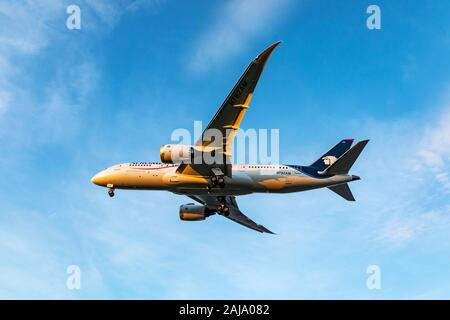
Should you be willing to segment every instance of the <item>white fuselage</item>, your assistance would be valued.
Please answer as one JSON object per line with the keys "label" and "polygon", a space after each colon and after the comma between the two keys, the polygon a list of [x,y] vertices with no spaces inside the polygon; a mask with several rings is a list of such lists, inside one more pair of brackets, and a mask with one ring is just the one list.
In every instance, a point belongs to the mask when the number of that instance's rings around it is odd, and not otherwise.
{"label": "white fuselage", "polygon": [[232,177],[224,177],[225,181],[224,187],[208,188],[209,181],[207,176],[177,173],[178,164],[169,164],[141,162],[143,163],[127,163],[115,165],[100,172],[92,178],[92,182],[98,185],[114,189],[157,190],[165,190],[180,194],[200,195],[204,194],[225,195],[241,195],[253,193],[285,193],[303,191],[345,183],[353,180],[352,175],[336,175],[329,177],[313,177],[289,166],[283,165],[237,164],[232,165]]}

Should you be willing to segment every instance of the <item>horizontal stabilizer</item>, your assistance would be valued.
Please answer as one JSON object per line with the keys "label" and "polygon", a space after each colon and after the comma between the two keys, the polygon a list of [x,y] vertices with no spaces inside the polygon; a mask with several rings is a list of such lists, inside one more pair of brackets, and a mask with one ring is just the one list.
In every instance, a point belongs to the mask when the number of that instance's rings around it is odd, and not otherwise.
{"label": "horizontal stabilizer", "polygon": [[345,184],[341,184],[329,187],[328,188],[332,191],[339,195],[345,199],[349,201],[355,201],[355,199],[347,183],[343,183]]}
{"label": "horizontal stabilizer", "polygon": [[359,142],[354,146],[346,152],[338,159],[332,164],[323,171],[322,170],[321,174],[328,175],[347,174],[362,151],[369,141],[370,140],[364,140]]}

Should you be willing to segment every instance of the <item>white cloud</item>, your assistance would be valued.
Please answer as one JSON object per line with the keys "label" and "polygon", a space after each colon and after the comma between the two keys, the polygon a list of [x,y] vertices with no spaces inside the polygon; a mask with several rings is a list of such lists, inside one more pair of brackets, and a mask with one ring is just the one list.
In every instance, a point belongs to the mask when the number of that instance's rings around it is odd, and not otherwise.
{"label": "white cloud", "polygon": [[[353,174],[362,176],[361,182],[351,183],[351,187],[357,200],[353,205],[357,208],[358,215],[354,216],[351,222],[356,229],[354,237],[362,239],[366,236],[368,243],[384,250],[400,247],[407,247],[419,239],[426,239],[443,233],[450,223],[448,196],[440,184],[436,184],[437,179],[443,180],[448,179],[447,170],[443,163],[449,162],[445,157],[446,149],[440,146],[447,143],[442,141],[445,132],[448,109],[440,110],[434,123],[429,120],[429,114],[425,113],[419,118],[407,118],[391,121],[376,121],[365,119],[363,130],[359,121],[356,128],[361,136],[365,136],[372,139],[352,169]],[[430,171],[430,166],[442,171]]]}
{"label": "white cloud", "polygon": [[416,213],[416,215],[408,215],[400,217],[395,217],[389,220],[386,225],[382,229],[378,239],[388,242],[395,245],[399,245],[411,240],[413,240],[427,232],[434,231],[439,228],[448,228],[450,221],[447,216],[450,212],[449,208],[445,208],[441,211],[434,211],[422,213]]}
{"label": "white cloud", "polygon": [[10,55],[9,50],[14,50],[14,54],[20,53],[25,54],[32,54],[37,52],[48,44],[49,35],[56,30],[50,27],[52,21],[56,19],[59,12],[65,12],[63,2],[48,0],[40,1],[2,1],[0,5],[0,14],[3,14],[0,23],[0,53],[4,55]]}
{"label": "white cloud", "polygon": [[[103,24],[100,27],[106,26],[108,30],[114,28],[124,14],[141,10],[157,10],[166,0],[121,0],[117,1],[103,0],[85,0],[85,2],[89,7],[90,11],[86,12],[89,18],[93,12],[94,16],[101,20]],[[87,20],[85,25],[88,29],[99,30],[99,26],[99,24],[90,20]]]}
{"label": "white cloud", "polygon": [[130,2],[132,3],[127,3],[126,8],[127,11],[131,11],[131,12],[144,9],[149,10],[147,9],[158,10],[159,8],[166,0],[134,0]]}
{"label": "white cloud", "polygon": [[17,96],[23,94],[22,88],[20,84],[15,84],[20,76],[27,73],[20,69],[20,58],[24,57],[28,57],[38,52],[47,45],[49,34],[52,32],[48,25],[56,16],[57,10],[62,8],[61,3],[46,0],[37,2],[2,1],[0,4],[0,15],[3,17],[0,20],[0,67],[2,71],[0,74],[0,91],[2,94],[0,98],[0,119],[13,104]]}
{"label": "white cloud", "polygon": [[211,20],[211,24],[204,26],[205,33],[201,34],[190,49],[193,50],[192,56],[189,67],[193,70],[201,72],[206,71],[214,64],[221,63],[231,56],[237,54],[246,45],[252,40],[256,39],[261,33],[273,29],[275,23],[285,14],[290,4],[290,0],[269,0],[265,1],[253,0],[232,0],[222,5]]}
{"label": "white cloud", "polygon": [[[249,216],[281,234],[273,237],[255,233],[220,217],[214,217],[202,223],[182,223],[177,218],[178,204],[190,201],[184,197],[158,193],[118,192],[116,199],[109,199],[104,192],[88,183],[93,166],[89,164],[89,155],[80,150],[76,167],[60,179],[63,183],[50,186],[51,190],[34,187],[22,169],[7,174],[24,176],[19,192],[44,199],[40,205],[48,209],[54,201],[61,212],[53,216],[20,208],[36,205],[25,195],[9,209],[1,202],[0,247],[0,296],[24,298],[72,297],[65,287],[65,269],[68,264],[82,264],[82,297],[104,298],[110,295],[116,298],[175,298],[284,298],[339,297],[345,294],[347,286],[340,286],[340,279],[347,280],[347,263],[361,257],[374,241],[408,245],[415,240],[437,232],[446,235],[446,207],[434,211],[424,208],[423,198],[440,191],[427,189],[426,167],[417,165],[412,176],[410,159],[418,156],[415,147],[424,127],[424,123],[414,122],[372,124],[364,120],[367,136],[373,139],[354,168],[354,173],[362,175],[362,181],[351,185],[358,202],[349,204],[327,190],[317,190],[299,194],[243,197],[239,199],[241,207]],[[24,71],[11,54],[19,50],[19,57],[36,55],[46,46],[53,46],[54,32],[42,25],[41,33],[24,37],[24,42],[11,41],[8,36],[0,50],[0,66],[8,66],[0,74],[0,90],[9,102],[3,116],[9,120],[2,123],[0,135],[7,131],[15,139],[20,129],[29,138],[43,142],[63,137],[77,125],[77,111],[99,80],[100,72],[91,56],[83,54],[81,61],[70,60],[59,66],[44,89],[44,97],[39,101],[22,86],[8,82],[12,78],[18,80]],[[264,2],[246,1],[234,8],[238,1],[232,1],[224,5],[227,15],[214,25],[222,36],[215,40],[213,31],[208,31],[203,40],[210,38],[198,56],[207,64],[202,68],[221,61],[242,48],[242,44],[259,33],[273,12],[279,10],[273,1]],[[437,122],[427,134],[432,142],[431,147],[425,144],[428,162],[439,169],[435,178],[448,179],[446,150],[439,145],[447,136],[445,123]],[[103,12],[111,19],[106,25],[118,20],[111,8]],[[54,16],[50,13],[46,21],[54,22]],[[226,18],[233,22],[238,25],[226,25]],[[24,30],[11,28],[18,35]],[[3,195],[4,199],[14,195],[10,192]],[[251,12],[249,3],[253,3],[255,12]],[[350,297],[359,297],[356,289]],[[111,157],[111,151],[101,157]],[[356,130],[363,130],[360,122]]]}
{"label": "white cloud", "polygon": [[[3,175],[14,174],[21,177],[24,173],[21,169],[15,171],[18,162],[33,166],[37,164],[32,151],[44,152],[41,144],[62,142],[77,129],[81,119],[80,114],[89,104],[90,98],[101,78],[101,73],[96,60],[90,53],[91,42],[96,30],[104,29],[111,30],[119,20],[93,19],[86,26],[98,26],[86,30],[89,36],[78,37],[79,43],[73,41],[73,31],[69,31],[65,26],[66,9],[64,1],[42,0],[38,1],[0,1],[0,141],[2,152]],[[84,289],[79,293],[85,297],[97,294],[104,297],[108,295],[99,272],[73,243],[78,241],[77,235],[70,232],[71,226],[65,222],[64,208],[60,208],[62,212],[56,215],[56,221],[34,203],[28,206],[21,200],[9,201],[13,194],[4,182],[2,188],[0,227],[0,298],[66,298],[77,297],[76,293],[68,291],[65,285],[66,267],[70,264],[85,262],[82,266]],[[94,8],[90,6],[88,1],[79,1],[83,20],[94,16]],[[38,186],[27,176],[27,183],[19,189],[24,195],[30,187],[39,193],[42,186]],[[109,1],[111,10],[119,11],[119,6],[132,5],[135,1],[121,1],[116,6]],[[61,204],[69,205],[71,196],[64,198],[64,187],[59,186]],[[40,174],[42,168],[33,173]],[[53,200],[48,197],[47,204]]]}
{"label": "white cloud", "polygon": [[[32,299],[62,299],[75,298],[81,295],[86,298],[97,295],[108,296],[108,291],[105,287],[101,276],[96,268],[79,257],[84,255],[80,251],[80,242],[75,235],[68,230],[61,233],[60,229],[66,227],[64,214],[50,215],[40,212],[15,208],[3,207],[0,222],[0,257],[1,261],[0,268],[0,298],[5,299],[23,298]],[[81,292],[68,290],[66,286],[66,268],[73,263],[80,265],[82,273],[81,283],[82,287]]]}
{"label": "white cloud", "polygon": [[10,94],[6,91],[0,91],[0,115],[4,112],[5,112],[11,99]]}
{"label": "white cloud", "polygon": [[450,170],[450,100],[448,93],[446,100],[442,109],[434,123],[428,125],[427,127],[420,147],[419,154],[424,163],[433,173],[435,177],[448,192],[450,192],[450,178],[449,176]]}
{"label": "white cloud", "polygon": [[450,100],[447,92],[438,101],[445,100],[440,108],[435,108],[439,103],[431,102],[421,117],[404,118],[396,121],[365,121],[365,135],[372,140],[353,169],[356,175],[360,169],[363,173],[361,184],[352,184],[352,188],[358,188],[355,194],[357,201],[355,205],[360,207],[362,214],[359,228],[373,241],[383,248],[407,247],[419,239],[426,239],[442,233],[450,224],[448,193],[450,189],[449,179],[450,151]]}
{"label": "white cloud", "polygon": [[71,90],[77,94],[78,98],[82,99],[89,95],[96,87],[98,83],[99,79],[99,71],[96,65],[91,61],[87,59],[74,66],[64,73],[63,79],[58,80],[61,82],[67,82]]}
{"label": "white cloud", "polygon": [[[79,111],[85,106],[87,96],[93,92],[100,78],[101,71],[96,64],[96,60],[90,53],[90,40],[86,37],[79,37],[75,42],[71,36],[77,31],[71,31],[66,28],[65,22],[67,2],[49,0],[40,1],[1,1],[0,6],[0,59],[0,135],[0,140],[17,145],[30,143],[33,138],[37,142],[55,141],[55,138],[64,139],[66,133],[70,133],[77,124]],[[81,9],[82,28],[92,35],[101,30],[110,31],[117,23],[128,7],[132,6],[136,11],[139,7],[147,8],[159,1],[137,1],[125,0],[117,2],[84,0],[78,3]],[[45,73],[40,75],[45,81],[38,79],[30,80],[33,76],[30,70],[45,62]],[[42,55],[43,51],[58,52],[57,56],[46,53],[45,60]]]}
{"label": "white cloud", "polygon": [[[241,209],[253,219],[280,234],[273,237],[254,233],[217,216],[201,223],[179,223],[176,213],[179,204],[189,200],[179,196],[149,193],[140,195],[135,193],[120,192],[112,202],[104,193],[102,198],[88,190],[79,202],[92,204],[93,214],[69,214],[78,221],[83,238],[96,248],[101,248],[99,257],[108,267],[100,270],[106,281],[128,292],[126,297],[186,298],[188,294],[190,298],[353,298],[364,296],[365,259],[382,265],[403,249],[417,250],[425,240],[445,237],[449,226],[448,205],[432,204],[433,208],[427,208],[425,199],[433,194],[442,194],[429,188],[426,169],[422,166],[411,172],[411,160],[418,157],[417,144],[427,124],[419,119],[406,119],[390,122],[377,122],[364,119],[364,129],[359,121],[355,131],[372,139],[353,169],[353,173],[362,176],[362,180],[350,185],[358,202],[346,202],[328,190],[319,190],[302,193],[264,196],[258,194],[238,198]],[[433,250],[446,249],[446,241],[440,241]],[[76,194],[80,182],[74,182],[71,193]],[[389,297],[389,292],[383,291],[384,297]],[[228,239],[224,247],[223,242],[224,236]],[[182,274],[173,271],[184,269]],[[356,289],[348,283],[355,283]],[[210,283],[218,284],[212,288]]]}

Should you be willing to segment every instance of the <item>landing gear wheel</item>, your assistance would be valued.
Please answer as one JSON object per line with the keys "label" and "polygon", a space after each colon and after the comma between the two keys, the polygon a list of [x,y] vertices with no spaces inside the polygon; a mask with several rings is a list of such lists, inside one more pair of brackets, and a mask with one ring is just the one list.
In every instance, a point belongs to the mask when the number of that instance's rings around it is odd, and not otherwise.
{"label": "landing gear wheel", "polygon": [[[229,215],[229,208],[222,203],[217,206],[217,211],[220,215],[224,215],[226,217],[230,216]],[[219,200],[220,202],[220,197]]]}
{"label": "landing gear wheel", "polygon": [[113,189],[109,189],[111,190],[108,190],[108,194],[110,197],[114,197],[115,194]]}
{"label": "landing gear wheel", "polygon": [[210,179],[210,184],[211,188],[218,186],[221,188],[224,188],[225,184],[225,180],[223,176],[218,176],[213,175]]}
{"label": "landing gear wheel", "polygon": [[223,215],[226,217],[230,216],[229,215],[229,208],[225,206],[224,208],[223,206],[222,212],[223,210]]}

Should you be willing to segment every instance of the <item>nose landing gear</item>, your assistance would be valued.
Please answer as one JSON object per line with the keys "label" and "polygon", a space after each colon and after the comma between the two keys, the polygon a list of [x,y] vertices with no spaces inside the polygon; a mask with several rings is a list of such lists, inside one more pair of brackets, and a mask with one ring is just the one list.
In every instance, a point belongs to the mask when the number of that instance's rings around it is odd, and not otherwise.
{"label": "nose landing gear", "polygon": [[114,194],[114,189],[113,185],[107,185],[108,189],[108,194],[110,197],[114,197],[115,193]]}

